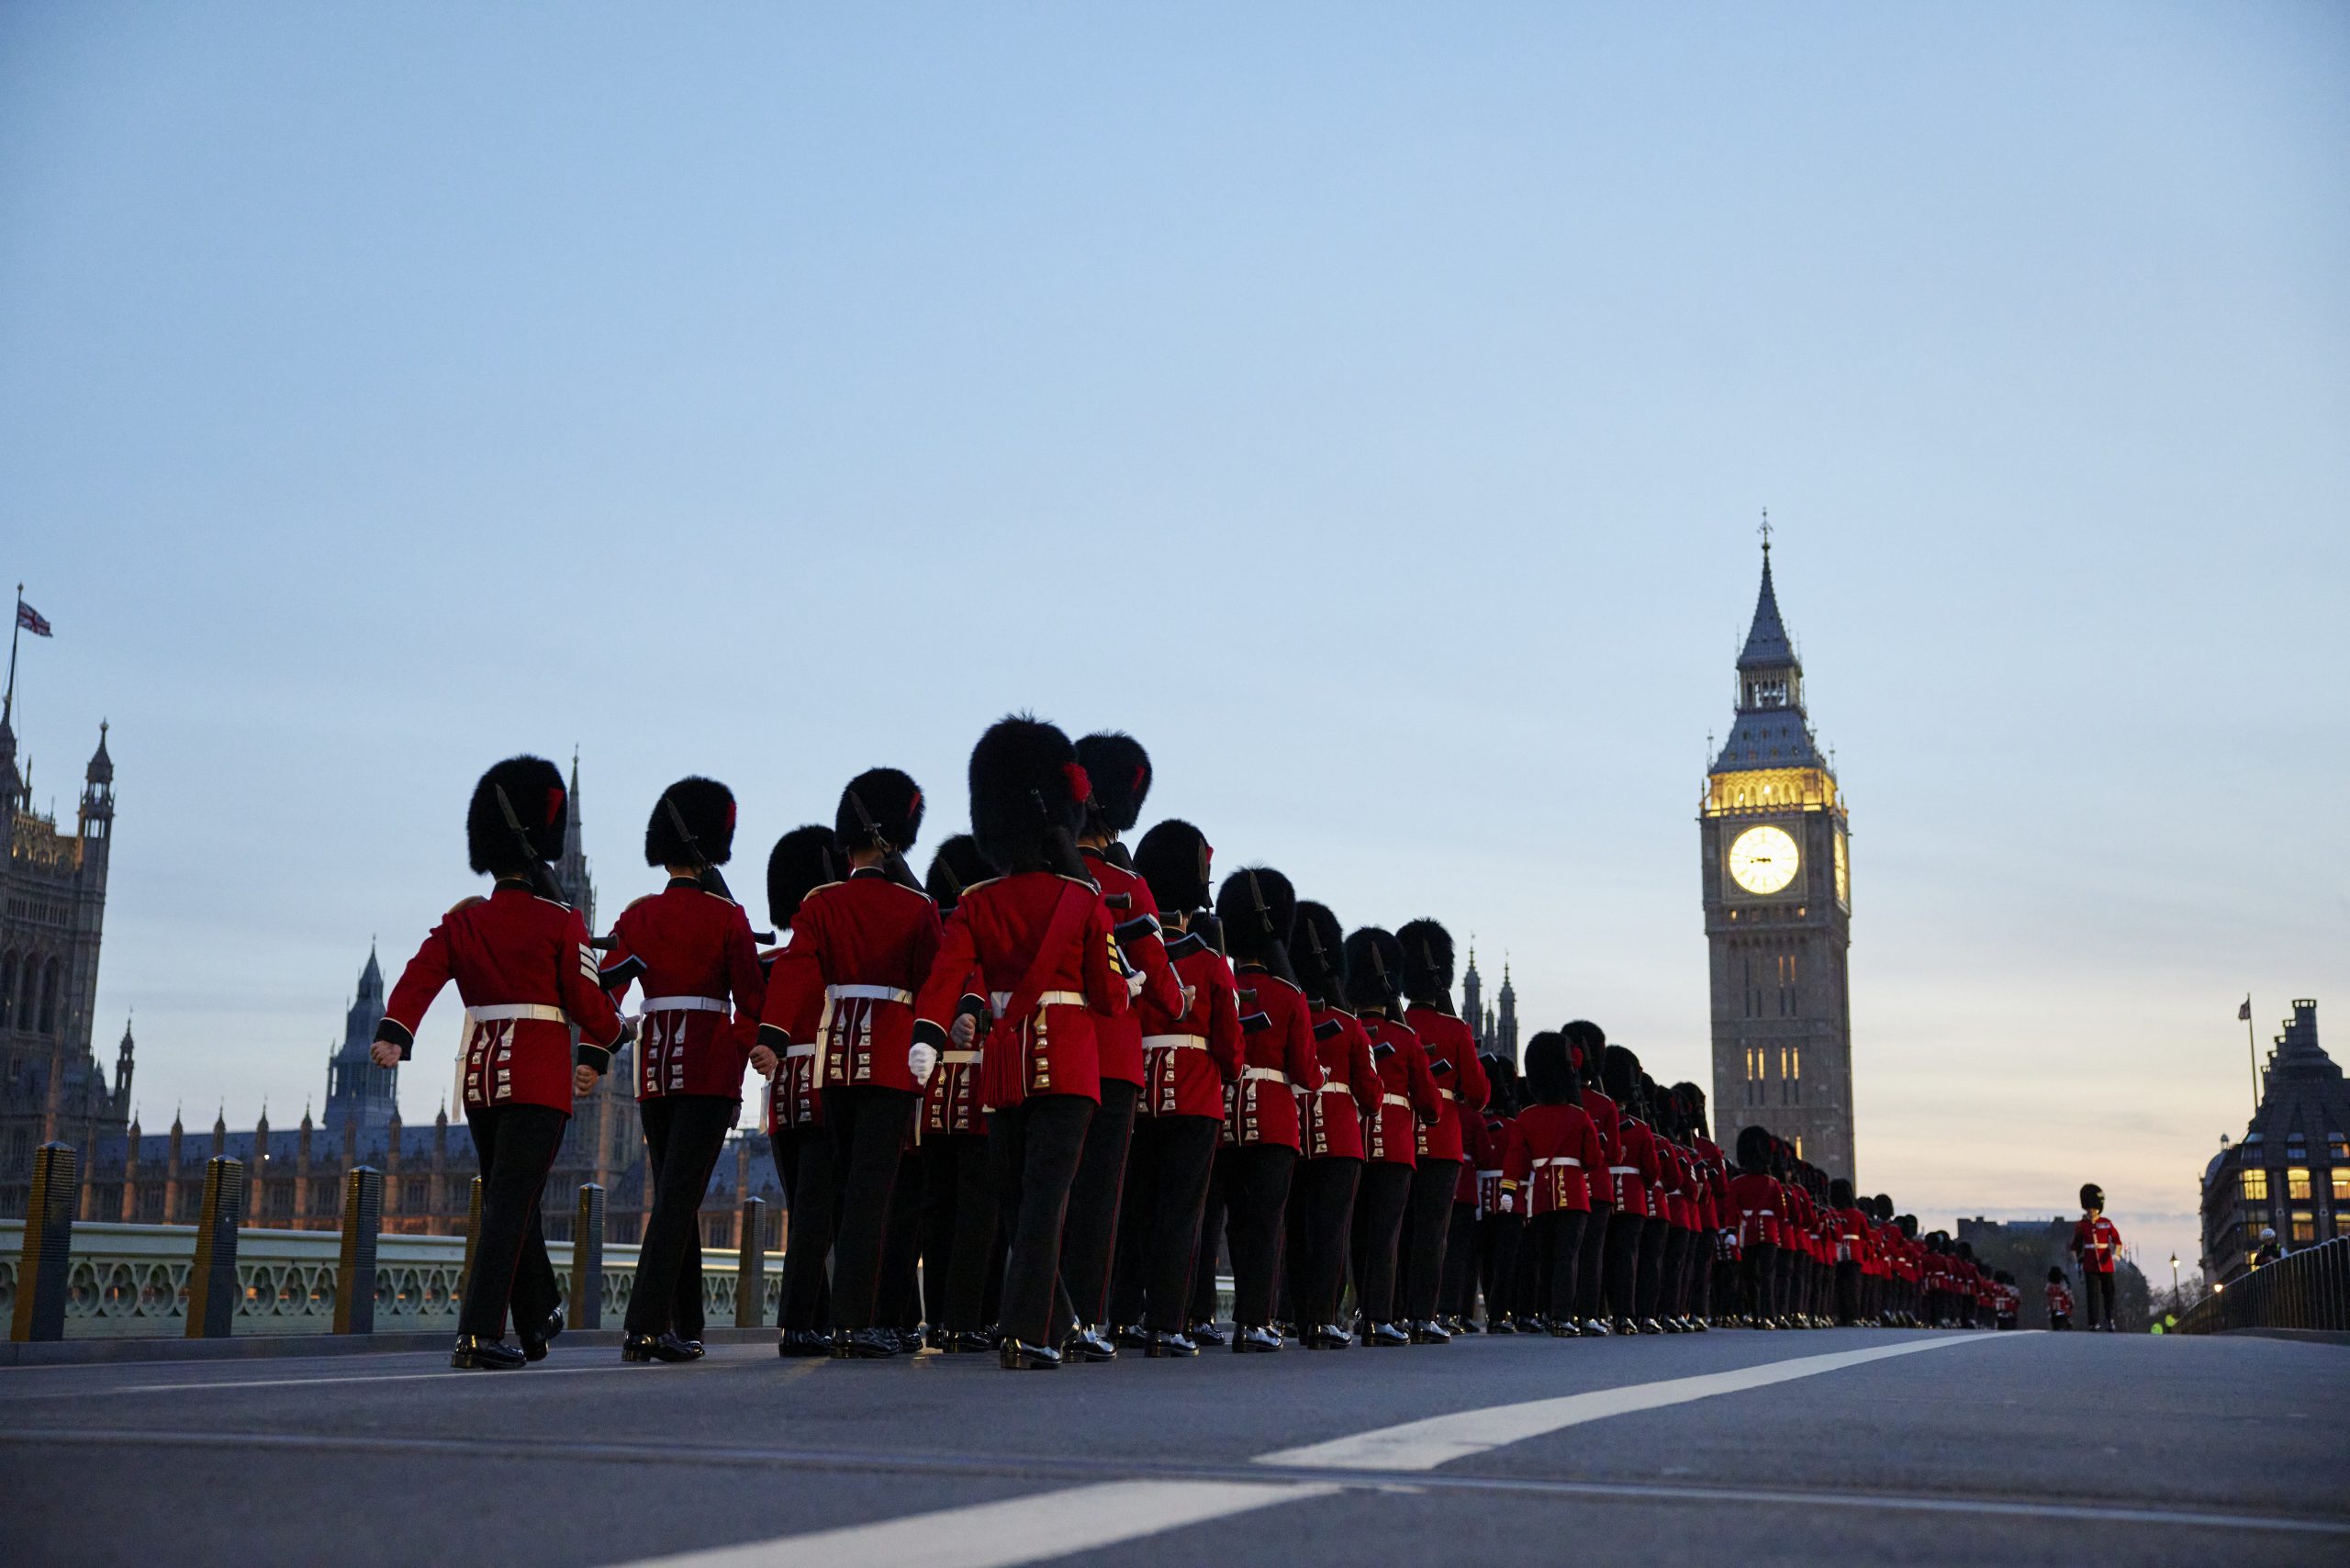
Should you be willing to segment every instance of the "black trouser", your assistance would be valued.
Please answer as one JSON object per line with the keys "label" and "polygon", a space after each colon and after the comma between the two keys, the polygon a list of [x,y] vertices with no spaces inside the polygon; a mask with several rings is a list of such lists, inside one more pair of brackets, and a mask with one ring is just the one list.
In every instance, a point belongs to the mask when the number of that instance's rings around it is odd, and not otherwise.
{"label": "black trouser", "polygon": [[1438,1313],[1465,1321],[1472,1316],[1479,1290],[1481,1256],[1476,1204],[1456,1200],[1451,1206],[1445,1256],[1444,1282],[1438,1300]]}
{"label": "black trouser", "polygon": [[1060,1259],[1062,1284],[1078,1324],[1093,1325],[1102,1322],[1105,1314],[1123,1189],[1140,1088],[1135,1084],[1105,1077],[1100,1080],[1101,1102],[1086,1130],[1084,1146],[1070,1191]]}
{"label": "black trouser", "polygon": [[512,1104],[492,1108],[465,1108],[483,1181],[482,1228],[475,1245],[473,1264],[464,1285],[458,1332],[492,1340],[503,1338],[510,1302],[515,1321],[535,1328],[549,1318],[561,1301],[558,1284],[546,1250],[539,1204],[541,1194],[570,1118],[566,1112],[532,1104]]}
{"label": "black trouser", "polygon": [[1001,1326],[1007,1335],[1033,1347],[1051,1344],[1055,1294],[1059,1279],[1062,1239],[1070,1196],[1096,1102],[1078,1094],[1031,1095],[1019,1104],[996,1111],[990,1119],[990,1149],[997,1182],[998,1216],[1007,1234],[1009,1247],[1002,1286]]}
{"label": "black trouser", "polygon": [[[1525,1222],[1514,1246],[1515,1268],[1511,1282],[1505,1293],[1511,1319],[1535,1318],[1542,1314],[1544,1302],[1551,1292],[1550,1257],[1533,1233],[1531,1218]],[[1565,1304],[1571,1315],[1579,1311],[1579,1302],[1571,1299]]]}
{"label": "black trouser", "polygon": [[1219,1117],[1168,1114],[1138,1117],[1133,1128],[1126,1193],[1122,1204],[1109,1320],[1121,1327],[1141,1326],[1179,1334],[1188,1326],[1195,1261],[1202,1244],[1201,1225],[1222,1121]]}
{"label": "black trouser", "polygon": [[1642,1319],[1654,1319],[1662,1315],[1664,1280],[1670,1226],[1665,1220],[1651,1217],[1643,1219],[1641,1226],[1639,1282],[1636,1294],[1636,1315]]}
{"label": "black trouser", "polygon": [[1237,1146],[1219,1144],[1213,1158],[1206,1197],[1203,1203],[1201,1234],[1193,1268],[1190,1316],[1193,1323],[1211,1323],[1219,1317],[1215,1274],[1220,1248],[1225,1246],[1228,1212],[1228,1190],[1232,1158]]}
{"label": "black trouser", "polygon": [[703,1331],[701,1240],[699,1212],[726,1137],[740,1114],[740,1101],[720,1095],[658,1095],[640,1102],[640,1116],[648,1152],[646,1172],[653,1188],[653,1203],[640,1248],[636,1277],[625,1318],[625,1332],[635,1337],[673,1332],[687,1339],[699,1339]]}
{"label": "black trouser", "polygon": [[1745,1245],[1742,1260],[1745,1289],[1745,1304],[1748,1316],[1758,1318],[1770,1318],[1777,1315],[1774,1298],[1777,1247],[1766,1242],[1754,1242]]}
{"label": "black trouser", "polygon": [[1357,1158],[1325,1157],[1301,1160],[1293,1171],[1287,1216],[1288,1310],[1301,1331],[1337,1323],[1348,1238],[1364,1161]]}
{"label": "black trouser", "polygon": [[834,1183],[839,1195],[830,1321],[834,1328],[853,1329],[874,1327],[891,1197],[901,1154],[918,1097],[913,1092],[872,1086],[827,1086],[822,1092],[825,1123],[833,1133]]}
{"label": "black trouser", "polygon": [[1361,1177],[1355,1207],[1352,1251],[1359,1309],[1368,1323],[1376,1325],[1393,1321],[1395,1308],[1398,1251],[1405,1208],[1412,1189],[1413,1167],[1384,1160],[1367,1162]]}
{"label": "black trouser", "polygon": [[2114,1326],[2114,1273],[2084,1267],[2082,1275],[2083,1282],[2082,1297],[2088,1328],[2097,1329],[2102,1322],[2109,1329]]}
{"label": "black trouser", "polygon": [[1523,1307],[1548,1321],[1572,1319],[1576,1313],[1578,1278],[1585,1232],[1591,1216],[1583,1210],[1558,1209],[1536,1217],[1531,1223],[1530,1241],[1540,1260],[1539,1267],[1545,1280],[1544,1294]]}
{"label": "black trouser", "polygon": [[1610,1203],[1594,1202],[1585,1228],[1577,1277],[1576,1315],[1587,1321],[1597,1320],[1607,1316],[1605,1293],[1606,1284],[1606,1242],[1613,1229],[1614,1205]]}
{"label": "black trouser", "polygon": [[[1740,1311],[1740,1274],[1742,1266],[1739,1260],[1717,1257],[1713,1262],[1709,1277],[1708,1315],[1735,1316]],[[1716,1247],[1721,1245],[1717,1237]]]}
{"label": "black trouser", "polygon": [[1857,1261],[1839,1261],[1835,1266],[1836,1318],[1840,1325],[1850,1326],[1860,1321],[1862,1283],[1861,1266]]}
{"label": "black trouser", "polygon": [[829,1126],[815,1125],[772,1136],[779,1169],[789,1154],[790,1176],[786,1180],[788,1214],[778,1325],[785,1330],[816,1330],[829,1315],[829,1283],[827,1272],[838,1215],[834,1137]]}
{"label": "black trouser", "polygon": [[923,1169],[917,1146],[907,1146],[901,1154],[886,1227],[876,1318],[878,1324],[912,1332],[922,1326],[925,1314],[925,1289],[919,1270],[923,1213]]}
{"label": "black trouser", "polygon": [[1629,1319],[1636,1316],[1642,1234],[1646,1217],[1618,1209],[1610,1215],[1607,1225],[1604,1267],[1608,1310],[1616,1318]]}
{"label": "black trouser", "polygon": [[996,1237],[996,1199],[985,1135],[934,1134],[920,1147],[924,1173],[923,1265],[925,1304],[933,1327],[973,1333],[985,1326],[984,1303],[987,1272]]}
{"label": "black trouser", "polygon": [[1668,1222],[1662,1247],[1663,1255],[1659,1308],[1662,1315],[1674,1319],[1685,1316],[1688,1246],[1691,1233]]}
{"label": "black trouser", "polygon": [[1434,1159],[1422,1156],[1413,1172],[1398,1258],[1398,1276],[1402,1316],[1410,1322],[1434,1318],[1439,1292],[1451,1203],[1459,1180],[1460,1161]]}
{"label": "black trouser", "polygon": [[1237,1327],[1265,1327],[1271,1321],[1283,1221],[1297,1150],[1281,1145],[1259,1144],[1236,1147],[1227,1175],[1228,1220],[1235,1285],[1235,1320]]}
{"label": "black trouser", "polygon": [[1483,1293],[1483,1321],[1487,1327],[1516,1315],[1525,1298],[1518,1294],[1519,1255],[1523,1248],[1527,1222],[1522,1214],[1524,1196],[1516,1200],[1522,1209],[1505,1214],[1487,1214],[1478,1221],[1477,1231],[1478,1278]]}

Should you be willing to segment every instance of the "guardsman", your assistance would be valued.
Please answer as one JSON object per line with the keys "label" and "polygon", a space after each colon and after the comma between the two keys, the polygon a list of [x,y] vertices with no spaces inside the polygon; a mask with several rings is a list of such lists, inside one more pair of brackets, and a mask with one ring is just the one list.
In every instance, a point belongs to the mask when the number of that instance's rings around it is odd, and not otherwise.
{"label": "guardsman", "polygon": [[1861,1210],[1850,1179],[1840,1177],[1830,1180],[1829,1218],[1834,1236],[1834,1315],[1839,1327],[1857,1326],[1863,1317],[1863,1282],[1866,1258],[1868,1220]]}
{"label": "guardsman", "polygon": [[1443,1104],[1418,1036],[1403,1020],[1403,946],[1394,935],[1379,927],[1363,927],[1348,936],[1345,946],[1348,995],[1368,1035],[1382,1086],[1380,1114],[1365,1118],[1366,1162],[1357,1200],[1351,1249],[1362,1342],[1368,1347],[1389,1348],[1411,1344],[1412,1333],[1395,1321],[1398,1250],[1416,1160],[1417,1129],[1438,1119]]}
{"label": "guardsman", "polygon": [[1119,1341],[1155,1358],[1194,1356],[1199,1347],[1185,1333],[1209,1181],[1225,1111],[1227,1087],[1238,1081],[1244,1060],[1236,979],[1214,936],[1215,923],[1204,913],[1211,902],[1212,848],[1198,828],[1179,819],[1167,819],[1144,834],[1135,852],[1135,865],[1165,926],[1164,948],[1179,984],[1180,1008],[1165,1009],[1147,989],[1137,1002],[1145,1081],[1135,1127],[1120,1227],[1110,1316],[1119,1327]]}
{"label": "guardsman", "polygon": [[1572,1063],[1572,1048],[1560,1032],[1541,1031],[1528,1044],[1526,1086],[1531,1101],[1517,1114],[1514,1172],[1524,1186],[1529,1217],[1525,1245],[1532,1250],[1534,1297],[1528,1309],[1545,1332],[1559,1338],[1581,1338],[1579,1271],[1584,1253],[1583,1236],[1591,1215],[1594,1193],[1606,1181],[1606,1156],[1596,1127],[1582,1105],[1583,1092]]}
{"label": "guardsman", "polygon": [[2097,1183],[2084,1183],[2079,1193],[2083,1214],[2073,1232],[2069,1249],[2078,1260],[2088,1331],[2114,1331],[2114,1274],[2121,1241],[2118,1229],[2105,1214],[2105,1193]]}
{"label": "guardsman", "polygon": [[1270,867],[1248,867],[1227,877],[1219,891],[1215,912],[1247,1008],[1241,1015],[1245,1064],[1230,1092],[1228,1126],[1233,1142],[1225,1191],[1235,1294],[1235,1352],[1280,1351],[1283,1338],[1271,1327],[1286,1205],[1300,1146],[1301,1098],[1318,1094],[1322,1080],[1308,1002],[1291,969],[1287,947],[1295,911],[1295,894],[1287,878]]}
{"label": "guardsman", "polygon": [[1646,1228],[1649,1223],[1648,1193],[1658,1178],[1653,1138],[1639,1101],[1639,1061],[1634,1053],[1621,1045],[1609,1045],[1602,1054],[1601,1071],[1607,1094],[1618,1109],[1617,1156],[1610,1170],[1615,1179],[1616,1207],[1609,1222],[1606,1269],[1615,1333],[1662,1333],[1662,1326],[1638,1316]]}
{"label": "guardsman", "polygon": [[1170,967],[1150,888],[1135,871],[1119,835],[1134,827],[1153,777],[1147,754],[1129,734],[1104,731],[1082,737],[1076,745],[1077,758],[1092,788],[1078,843],[1087,873],[1098,885],[1115,922],[1113,929],[1129,977],[1130,1003],[1125,1013],[1095,1022],[1102,1092],[1071,1192],[1061,1260],[1062,1280],[1074,1326],[1060,1346],[1065,1356],[1083,1362],[1114,1360],[1117,1346],[1101,1330],[1106,1316],[1118,1222],[1145,1065],[1141,1003],[1163,1016],[1181,1012],[1181,986]]}
{"label": "guardsman", "polygon": [[[995,1348],[986,1332],[990,1260],[996,1255],[996,1193],[989,1161],[987,1127],[979,1099],[979,1047],[944,1049],[925,1086],[920,1118],[920,1156],[923,1170],[923,1271],[933,1347],[946,1352],[984,1352]],[[971,835],[953,835],[939,846],[925,878],[925,888],[944,916],[951,916],[965,890],[994,876]]]}
{"label": "guardsman", "polygon": [[1751,1328],[1774,1328],[1777,1258],[1777,1218],[1780,1197],[1778,1183],[1771,1178],[1771,1137],[1764,1128],[1751,1125],[1740,1130],[1735,1143],[1739,1171],[1728,1182],[1736,1217],[1743,1274],[1740,1320]]}
{"label": "guardsman", "polygon": [[[459,1064],[463,1103],[484,1181],[481,1229],[464,1295],[452,1365],[474,1370],[514,1370],[541,1358],[562,1326],[557,1282],[545,1249],[539,1199],[570,1117],[574,1094],[591,1092],[624,1034],[621,1017],[597,981],[597,956],[579,913],[554,898],[547,864],[561,854],[569,809],[561,773],[546,759],[522,755],[496,765],[477,782],[468,809],[467,837],[471,868],[497,879],[489,896],[467,898],[447,913],[424,941],[389,995],[370,1054],[377,1066],[391,1067],[410,1057],[416,1030],[440,991],[453,980],[467,1010]],[[521,1348],[503,1342],[510,1304]]]}
{"label": "guardsman", "polygon": [[891,1198],[922,1085],[934,1064],[934,1047],[913,1038],[914,994],[930,974],[942,936],[936,908],[906,868],[902,855],[916,840],[923,812],[923,795],[912,777],[887,767],[867,770],[850,781],[838,802],[834,831],[847,854],[848,877],[809,892],[793,920],[792,950],[803,958],[788,981],[803,989],[797,1002],[769,1006],[767,1024],[787,1009],[804,1013],[810,1000],[822,996],[812,1066],[832,1144],[838,1211],[831,1285],[831,1354],[837,1360],[876,1360],[897,1353],[898,1337],[878,1326],[877,1312]]}
{"label": "guardsman", "polygon": [[980,852],[1003,875],[965,889],[918,1001],[916,1036],[937,1050],[972,1048],[988,1017],[980,1065],[982,1109],[990,1114],[990,1159],[998,1176],[998,1215],[1010,1235],[1002,1305],[1000,1364],[1009,1371],[1058,1367],[1052,1321],[1069,1192],[1100,1092],[1095,1019],[1125,1012],[1127,975],[1115,956],[1112,916],[1075,846],[1091,786],[1066,734],[1051,724],[1018,714],[992,725],[975,746],[969,767],[973,834]]}
{"label": "guardsman", "polygon": [[1304,900],[1296,907],[1290,957],[1310,1006],[1310,1017],[1322,1072],[1322,1086],[1306,1101],[1300,1160],[1293,1176],[1287,1219],[1288,1308],[1306,1350],[1344,1350],[1353,1338],[1338,1317],[1348,1241],[1365,1158],[1364,1128],[1380,1116],[1383,1086],[1368,1033],[1348,1007],[1346,956],[1340,924],[1326,905]]}
{"label": "guardsman", "polygon": [[1704,1193],[1699,1208],[1699,1230],[1693,1241],[1695,1255],[1692,1260],[1696,1324],[1708,1327],[1719,1326],[1733,1296],[1726,1273],[1732,1268],[1729,1238],[1735,1235],[1728,1195],[1727,1160],[1722,1149],[1712,1140],[1704,1091],[1692,1081],[1675,1083],[1673,1092],[1684,1104],[1690,1148],[1696,1163],[1696,1179]]}
{"label": "guardsman", "polygon": [[1607,1320],[1608,1290],[1606,1241],[1616,1215],[1616,1167],[1619,1162],[1619,1133],[1621,1114],[1616,1102],[1602,1087],[1602,1067],[1606,1043],[1601,1026],[1584,1019],[1568,1023],[1561,1032],[1568,1042],[1579,1081],[1582,1107],[1593,1122],[1608,1162],[1608,1172],[1592,1177],[1591,1218],[1585,1228],[1577,1282],[1577,1308],[1583,1335],[1602,1338],[1613,1332]]}
{"label": "guardsman", "polygon": [[732,791],[715,780],[691,776],[670,785],[654,805],[645,832],[646,865],[667,870],[664,890],[632,901],[617,919],[599,967],[599,981],[617,1005],[634,983],[643,994],[635,1043],[637,1095],[653,1193],[625,1323],[621,1356],[629,1362],[675,1362],[699,1358],[703,1323],[699,1207],[727,1137],[739,1118],[747,1050],[734,1018],[761,1016],[765,983],[748,919],[716,871],[730,859],[737,810]]}
{"label": "guardsman", "polygon": [[789,1229],[780,1291],[778,1355],[817,1358],[830,1353],[827,1269],[838,1209],[832,1137],[824,1124],[815,1072],[816,1036],[822,1014],[822,981],[810,946],[795,946],[791,928],[808,893],[844,876],[846,857],[832,827],[810,823],[783,834],[772,848],[767,868],[768,912],[781,946],[763,958],[767,986],[750,1055],[751,1066],[768,1081],[765,1122],[779,1182],[785,1191]]}
{"label": "guardsman", "polygon": [[1457,1016],[1450,995],[1455,958],[1453,939],[1438,921],[1424,918],[1408,922],[1395,933],[1404,955],[1404,984],[1409,1004],[1404,1021],[1419,1037],[1441,1103],[1438,1120],[1420,1127],[1399,1260],[1402,1311],[1416,1343],[1445,1343],[1451,1335],[1437,1319],[1451,1217],[1465,1154],[1464,1118],[1481,1112],[1489,1090],[1471,1027]]}
{"label": "guardsman", "polygon": [[[1522,1099],[1516,1066],[1506,1058],[1491,1053],[1481,1058],[1490,1091],[1483,1112],[1467,1117],[1463,1172],[1469,1201],[1456,1193],[1453,1235],[1448,1239],[1448,1326],[1453,1332],[1509,1332],[1511,1305],[1527,1211],[1525,1196],[1506,1169],[1516,1131],[1515,1117]],[[1483,1322],[1476,1322],[1475,1310],[1481,1287],[1484,1301]]]}

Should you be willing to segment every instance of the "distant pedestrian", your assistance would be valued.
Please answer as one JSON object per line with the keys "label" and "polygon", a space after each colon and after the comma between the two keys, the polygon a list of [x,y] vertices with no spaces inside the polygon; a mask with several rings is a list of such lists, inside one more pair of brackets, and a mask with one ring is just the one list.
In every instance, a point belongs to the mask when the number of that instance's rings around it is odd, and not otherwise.
{"label": "distant pedestrian", "polygon": [[2114,1271],[2121,1242],[2117,1227],[2104,1215],[2105,1194],[2096,1183],[2087,1183],[2079,1190],[2083,1216],[2076,1224],[2070,1246],[2083,1271],[2083,1291],[2087,1299],[2087,1328],[2113,1332]]}
{"label": "distant pedestrian", "polygon": [[2071,1329],[2074,1300],[2065,1273],[2061,1267],[2052,1266],[2048,1271],[2045,1296],[2051,1328],[2055,1331]]}

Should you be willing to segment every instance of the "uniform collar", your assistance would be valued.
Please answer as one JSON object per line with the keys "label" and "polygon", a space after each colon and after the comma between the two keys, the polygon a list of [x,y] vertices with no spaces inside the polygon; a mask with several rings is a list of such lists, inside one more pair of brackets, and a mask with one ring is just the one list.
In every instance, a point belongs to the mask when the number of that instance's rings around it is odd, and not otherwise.
{"label": "uniform collar", "polygon": [[672,876],[666,884],[666,890],[699,890],[700,885],[697,878]]}

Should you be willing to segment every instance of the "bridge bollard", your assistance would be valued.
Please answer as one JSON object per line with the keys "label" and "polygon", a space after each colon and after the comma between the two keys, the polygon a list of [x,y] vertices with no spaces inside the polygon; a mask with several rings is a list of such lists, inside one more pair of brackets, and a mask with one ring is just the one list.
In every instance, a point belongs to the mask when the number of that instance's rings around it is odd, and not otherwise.
{"label": "bridge bollard", "polygon": [[362,1164],[347,1171],[341,1227],[341,1242],[333,1328],[335,1334],[372,1334],[375,1304],[377,1249],[383,1196],[383,1172]]}
{"label": "bridge bollard", "polygon": [[471,1180],[464,1246],[457,1294],[460,1306],[469,1292],[477,1240],[481,1227],[484,1195],[483,1179],[477,1174]]}
{"label": "bridge bollard", "polygon": [[226,1156],[210,1158],[207,1164],[194,1260],[188,1277],[185,1337],[197,1338],[229,1338],[241,1293],[237,1270],[238,1228],[243,1205],[244,1169],[241,1160]]}
{"label": "bridge bollard", "polygon": [[759,1327],[764,1322],[765,1251],[762,1222],[764,1202],[753,1195],[742,1201],[738,1226],[738,1272],[735,1306],[736,1327]]}
{"label": "bridge bollard", "polygon": [[32,1184],[26,1215],[10,1336],[17,1342],[62,1339],[73,1215],[78,1182],[76,1151],[70,1146],[50,1141],[36,1150]]}
{"label": "bridge bollard", "polygon": [[592,1181],[579,1185],[573,1230],[572,1276],[569,1292],[572,1327],[583,1329],[601,1328],[603,1256],[606,1203],[605,1190]]}

